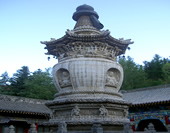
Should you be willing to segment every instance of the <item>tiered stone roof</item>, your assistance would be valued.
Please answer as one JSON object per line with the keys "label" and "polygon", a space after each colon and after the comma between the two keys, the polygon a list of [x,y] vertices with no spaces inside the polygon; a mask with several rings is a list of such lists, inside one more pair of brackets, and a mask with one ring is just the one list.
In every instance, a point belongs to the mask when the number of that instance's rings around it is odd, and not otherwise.
{"label": "tiered stone roof", "polygon": [[[106,58],[112,60],[116,60],[116,57],[122,54],[124,54],[129,44],[132,44],[131,39],[124,40],[123,38],[117,39],[111,36],[109,31],[107,30],[101,30],[104,26],[99,22],[98,18],[99,18],[98,14],[94,11],[93,7],[86,5],[82,5],[77,8],[75,13],[73,15],[73,19],[77,22],[73,30],[67,30],[65,35],[62,37],[58,39],[53,38],[52,37],[50,41],[41,41],[41,43],[46,45],[45,49],[47,49],[48,50],[47,55],[52,55],[58,59],[59,59],[59,62],[64,59],[77,58],[77,57],[71,55],[81,55],[81,57],[89,57]],[[75,46],[74,43],[78,43],[81,42],[81,44]],[[79,48],[80,45],[83,45],[83,47]],[[99,51],[102,53],[97,53],[97,51]],[[90,54],[89,56],[89,52],[90,50]],[[105,54],[108,53],[110,54]]]}
{"label": "tiered stone roof", "polygon": [[101,34],[89,35],[90,34],[84,35],[75,34],[74,31],[66,31],[66,35],[58,39],[51,38],[51,40],[49,41],[41,41],[42,44],[46,44],[45,50],[46,49],[48,49],[48,51],[47,55],[52,55],[56,56],[56,49],[62,45],[62,46],[66,45],[70,42],[82,41],[83,42],[89,42],[100,41],[104,43],[106,43],[110,46],[114,47],[118,47],[120,50],[117,54],[116,56],[118,56],[125,53],[126,49],[127,49],[129,44],[133,44],[135,42],[131,42],[131,39],[124,40],[123,38],[117,39],[111,36],[109,31],[107,29],[106,31],[102,31]]}

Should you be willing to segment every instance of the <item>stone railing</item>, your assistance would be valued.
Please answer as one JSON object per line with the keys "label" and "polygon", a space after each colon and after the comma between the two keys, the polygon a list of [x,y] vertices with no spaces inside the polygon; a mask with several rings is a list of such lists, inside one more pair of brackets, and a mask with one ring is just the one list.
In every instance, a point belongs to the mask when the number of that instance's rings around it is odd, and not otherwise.
{"label": "stone railing", "polygon": [[[166,132],[157,132],[155,129],[153,124],[151,122],[148,126],[148,128],[145,128],[144,131],[135,131],[135,132],[131,129],[129,125],[124,125],[124,130],[121,132],[116,132],[112,131],[108,132],[103,131],[102,125],[100,124],[94,124],[92,127],[91,131],[87,132],[83,132],[86,133],[170,133],[170,125],[167,126],[168,131]],[[59,126],[62,127],[61,129],[59,128],[57,132],[49,131],[51,132],[38,132],[36,131],[36,127],[35,124],[33,124],[31,125],[28,133],[73,133],[73,132],[66,131],[68,130],[64,128],[63,127],[63,122],[62,125]],[[9,126],[9,127],[5,129],[5,133],[15,133],[15,127],[13,125]],[[79,133],[81,132],[77,132],[75,133]],[[82,131],[81,133],[83,133]],[[63,129],[65,130],[62,130]]]}
{"label": "stone railing", "polygon": [[[15,127],[12,125],[10,125],[9,128],[6,128],[4,133],[17,133],[15,131]],[[32,124],[30,127],[29,131],[27,132],[30,133],[37,133],[35,124]]]}

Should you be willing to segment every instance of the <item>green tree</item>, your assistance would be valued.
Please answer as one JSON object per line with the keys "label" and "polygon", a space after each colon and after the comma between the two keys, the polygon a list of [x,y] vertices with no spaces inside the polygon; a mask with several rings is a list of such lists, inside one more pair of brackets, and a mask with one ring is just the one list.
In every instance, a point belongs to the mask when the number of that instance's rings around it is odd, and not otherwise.
{"label": "green tree", "polygon": [[129,55],[127,58],[127,59],[123,57],[120,58],[118,62],[122,65],[124,72],[124,79],[121,89],[125,90],[138,88],[147,86],[145,85],[146,79],[146,75],[145,73],[142,65],[137,65]]}
{"label": "green tree", "polygon": [[162,69],[163,73],[163,77],[166,84],[169,84],[170,82],[170,63],[167,63],[163,65]]}
{"label": "green tree", "polygon": [[20,91],[24,90],[25,89],[26,89],[24,85],[25,80],[27,80],[29,78],[30,74],[30,72],[28,66],[22,66],[24,67],[20,67],[22,68],[18,70],[17,71],[15,74],[14,73],[12,78],[10,78],[10,85],[11,83],[10,87],[11,89],[9,93],[11,95],[20,96]]}
{"label": "green tree", "polygon": [[146,61],[144,61],[144,69],[146,73],[148,80],[148,86],[152,86],[164,84],[163,70],[162,69],[163,65],[169,62],[169,59],[167,58],[163,58],[160,56],[156,54],[150,62]]}
{"label": "green tree", "polygon": [[144,67],[146,74],[147,72],[147,76],[150,80],[151,79],[155,80],[162,79],[162,65],[163,67],[162,63],[163,63],[160,56],[156,54],[152,60],[151,62],[144,61]]}
{"label": "green tree", "polygon": [[7,72],[4,72],[0,77],[0,90],[1,94],[8,94],[9,88],[10,90],[9,85],[9,80],[10,78]]}
{"label": "green tree", "polygon": [[25,83],[24,86],[26,89],[21,91],[20,94],[21,95],[27,97],[39,99],[47,99],[45,100],[53,99],[54,97],[54,95],[57,91],[53,83],[53,81],[49,71],[49,69],[45,69],[47,70],[44,72],[40,69],[36,70],[38,71],[33,72],[31,76],[27,79],[26,79],[24,83]]}
{"label": "green tree", "polygon": [[9,84],[9,80],[10,78],[7,72],[4,72],[0,77],[0,86],[5,86]]}

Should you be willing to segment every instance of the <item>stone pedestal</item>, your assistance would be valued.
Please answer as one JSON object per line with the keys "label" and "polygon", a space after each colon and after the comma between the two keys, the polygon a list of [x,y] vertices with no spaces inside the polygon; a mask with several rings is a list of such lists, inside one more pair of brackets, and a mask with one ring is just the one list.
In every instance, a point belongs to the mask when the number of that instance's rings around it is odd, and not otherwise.
{"label": "stone pedestal", "polygon": [[119,39],[119,40],[114,38],[109,35],[110,33],[108,30],[104,31],[99,30],[104,27],[98,20],[98,15],[91,6],[83,5],[78,7],[76,12],[74,13],[73,18],[77,23],[72,31],[68,30],[65,36],[57,40],[53,39],[50,41],[41,42],[47,45],[46,46],[48,52],[47,54],[55,56],[60,61],[53,68],[54,83],[58,92],[55,96],[54,100],[45,104],[52,110],[51,119],[44,124],[51,126],[53,131],[60,132],[69,132],[88,133],[92,132],[96,133],[109,132],[117,131],[118,132],[123,130],[123,123],[129,123],[128,116],[128,103],[122,100],[122,95],[118,92],[121,86],[123,81],[123,70],[121,66],[117,63],[117,56],[125,53],[126,49],[130,43],[134,43],[129,40]]}

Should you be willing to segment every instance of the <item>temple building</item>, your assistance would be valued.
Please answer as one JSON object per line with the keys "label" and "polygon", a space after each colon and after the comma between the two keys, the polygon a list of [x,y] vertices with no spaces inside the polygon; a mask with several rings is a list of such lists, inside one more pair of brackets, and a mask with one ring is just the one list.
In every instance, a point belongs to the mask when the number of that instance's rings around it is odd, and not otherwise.
{"label": "temple building", "polygon": [[44,127],[41,125],[44,121],[48,121],[48,120],[50,117],[50,113],[51,113],[50,109],[45,106],[45,103],[48,101],[43,100],[27,98],[21,97],[4,95],[0,95],[0,133],[6,133],[5,130],[5,129],[11,125],[13,125],[15,128],[15,132],[18,133],[28,133],[28,129],[29,129],[31,124],[33,123],[36,124],[38,131],[49,131],[49,129]]}
{"label": "temple building", "polygon": [[150,122],[151,123],[154,125],[156,131],[167,131],[168,129],[168,125],[170,125],[170,84],[166,85],[165,85],[150,87],[144,88],[131,90],[127,91],[123,91],[123,95],[124,99],[132,104],[129,109],[129,118],[132,124],[132,127],[133,131],[144,131],[145,127],[146,129]]}

